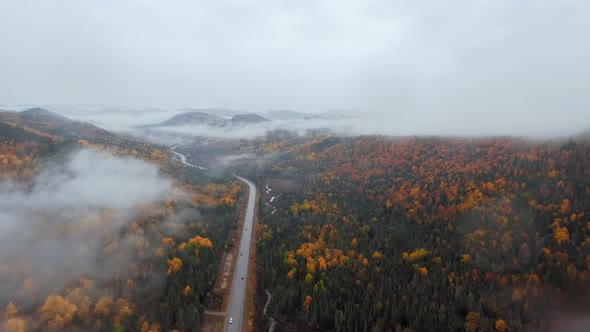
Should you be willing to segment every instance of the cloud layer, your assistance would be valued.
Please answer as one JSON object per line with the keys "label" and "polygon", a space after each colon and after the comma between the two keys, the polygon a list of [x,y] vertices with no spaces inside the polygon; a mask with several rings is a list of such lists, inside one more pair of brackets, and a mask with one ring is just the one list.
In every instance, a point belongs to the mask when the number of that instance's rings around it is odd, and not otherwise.
{"label": "cloud layer", "polygon": [[550,117],[537,117],[517,119],[510,119],[487,116],[474,117],[457,115],[453,116],[437,116],[423,117],[415,115],[402,115],[398,116],[380,115],[373,115],[364,117],[351,117],[339,119],[319,119],[279,121],[231,127],[192,126],[160,127],[151,131],[150,136],[153,141],[168,142],[173,134],[235,139],[261,137],[274,130],[289,130],[304,134],[310,130],[324,130],[343,135],[380,135],[401,136],[424,135],[460,136],[488,136],[501,135],[524,136],[538,138],[558,138],[567,137],[578,134],[590,126],[571,118],[554,116]]}
{"label": "cloud layer", "polygon": [[88,4],[67,0],[60,2],[60,6],[31,0],[1,2],[0,9],[5,18],[0,23],[0,43],[7,46],[1,59],[0,103],[100,103],[145,107],[223,107],[253,111],[284,109],[313,112],[336,108],[369,110],[386,114],[405,114],[428,120],[449,117],[476,127],[477,121],[487,121],[490,128],[501,131],[512,118],[527,126],[527,119],[542,118],[549,122],[558,116],[589,124],[590,116],[586,106],[590,103],[590,67],[586,64],[590,49],[587,39],[590,23],[585,14],[590,10],[590,4],[584,0],[550,1],[458,1],[446,4],[439,1],[325,0],[306,2],[249,0],[245,1],[104,1]]}
{"label": "cloud layer", "polygon": [[0,268],[1,272],[10,274],[0,288],[0,304],[21,288],[25,276],[33,277],[36,287],[48,293],[60,289],[69,281],[84,276],[111,276],[121,272],[126,258],[103,254],[103,246],[116,239],[124,246],[127,239],[120,239],[119,231],[136,215],[135,204],[163,200],[170,192],[172,185],[170,181],[159,176],[157,168],[134,159],[114,157],[110,155],[86,150],[73,152],[63,164],[50,166],[34,179],[34,183],[29,188],[7,181],[0,181],[0,267],[10,267],[10,273]]}

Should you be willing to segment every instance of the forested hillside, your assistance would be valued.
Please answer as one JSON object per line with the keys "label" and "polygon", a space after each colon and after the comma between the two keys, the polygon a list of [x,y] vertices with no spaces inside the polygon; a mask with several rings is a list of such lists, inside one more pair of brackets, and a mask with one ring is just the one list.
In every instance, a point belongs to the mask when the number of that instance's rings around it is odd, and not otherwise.
{"label": "forested hillside", "polygon": [[[258,302],[261,308],[267,300],[265,289],[269,289],[273,295],[268,314],[278,320],[280,329],[355,331],[407,330],[412,331],[488,331],[561,330],[560,325],[581,315],[588,315],[590,278],[590,146],[583,139],[558,142],[532,141],[508,138],[459,139],[453,138],[391,138],[374,136],[350,138],[323,136],[291,148],[265,170],[262,185],[287,179],[298,186],[262,196],[264,201],[277,194],[272,204],[278,209],[272,216],[270,207],[263,209],[257,251]],[[262,326],[269,323],[260,312],[257,322]]]}
{"label": "forested hillside", "polygon": [[236,204],[241,185],[230,175],[232,170],[257,180],[262,188],[257,236],[257,306],[256,329],[264,330],[269,320],[261,311],[267,300],[266,289],[273,295],[267,313],[278,321],[278,330],[341,331],[500,331],[563,330],[566,323],[589,315],[590,299],[590,145],[584,137],[562,141],[537,141],[513,138],[343,137],[316,131],[301,135],[287,131],[274,131],[259,139],[206,141],[182,146],[183,153],[207,159],[210,166],[228,156],[244,160],[215,169],[215,177],[174,160],[168,148],[108,132],[37,108],[23,114],[3,113],[0,123],[0,202],[3,232],[0,255],[0,276],[7,286],[0,293],[0,322],[6,331],[40,330],[129,331],[199,330],[206,304],[214,301],[212,292],[219,262],[235,220]]}
{"label": "forested hillside", "polygon": [[3,286],[0,292],[0,331],[191,331],[201,327],[205,305],[210,301],[220,256],[225,251],[227,238],[235,220],[235,204],[241,185],[230,176],[219,176],[213,179],[198,170],[186,168],[162,147],[110,133],[90,125],[69,120],[47,111],[37,109],[20,113],[2,113],[0,125],[0,235],[0,278]]}

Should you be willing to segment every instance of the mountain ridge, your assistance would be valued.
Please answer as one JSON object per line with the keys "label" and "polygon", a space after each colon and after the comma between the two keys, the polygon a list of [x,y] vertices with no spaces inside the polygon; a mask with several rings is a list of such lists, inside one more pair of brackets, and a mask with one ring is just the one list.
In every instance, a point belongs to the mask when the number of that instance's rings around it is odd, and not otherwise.
{"label": "mountain ridge", "polygon": [[224,124],[227,119],[223,118],[219,116],[208,113],[202,112],[186,112],[175,115],[167,120],[161,122],[156,126],[176,126],[199,125],[220,125]]}
{"label": "mountain ridge", "polygon": [[216,127],[222,127],[230,125],[249,124],[272,121],[256,114],[238,114],[229,119],[213,114],[202,112],[184,112],[176,115],[156,125],[157,126],[164,127],[177,126],[204,125]]}
{"label": "mountain ridge", "polygon": [[255,123],[266,122],[270,122],[271,120],[255,114],[241,114],[239,115],[235,115],[230,121],[233,123]]}
{"label": "mountain ridge", "polygon": [[12,124],[19,127],[34,129],[54,136],[64,140],[71,139],[110,139],[116,136],[116,135],[106,130],[89,123],[72,120],[66,117],[42,108],[33,108],[18,112],[0,112],[0,121],[8,124]]}

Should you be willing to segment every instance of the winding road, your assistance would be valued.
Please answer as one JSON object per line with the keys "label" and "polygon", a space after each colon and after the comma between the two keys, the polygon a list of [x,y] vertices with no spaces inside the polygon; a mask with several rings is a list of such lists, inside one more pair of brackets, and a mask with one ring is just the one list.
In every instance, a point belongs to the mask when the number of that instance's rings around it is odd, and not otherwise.
{"label": "winding road", "polygon": [[[234,274],[227,313],[227,322],[225,331],[242,331],[243,326],[244,310],[246,298],[246,290],[248,278],[248,270],[253,223],[256,193],[256,187],[254,183],[247,179],[237,176],[236,177],[247,184],[250,190],[246,214],[239,247],[239,252],[234,270]],[[232,323],[228,324],[231,318]]]}
{"label": "winding road", "polygon": [[179,145],[172,147],[171,150],[177,157],[179,157],[181,162],[185,165],[191,167],[197,168],[202,170],[206,170],[206,168],[204,167],[191,164],[186,161],[186,156],[175,151],[176,148],[180,146],[181,145]]}

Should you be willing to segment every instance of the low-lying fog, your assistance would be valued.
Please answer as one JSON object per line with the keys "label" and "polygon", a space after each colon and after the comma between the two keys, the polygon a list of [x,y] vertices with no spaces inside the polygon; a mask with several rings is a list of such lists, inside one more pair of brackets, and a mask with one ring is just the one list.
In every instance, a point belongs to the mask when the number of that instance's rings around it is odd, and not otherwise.
{"label": "low-lying fog", "polygon": [[207,136],[221,138],[251,138],[265,135],[269,131],[280,129],[304,133],[309,130],[326,129],[338,134],[347,135],[390,135],[394,136],[421,135],[468,136],[480,136],[503,135],[541,137],[547,138],[572,136],[590,128],[590,121],[586,122],[575,119],[557,116],[534,117],[525,119],[514,119],[500,118],[493,116],[437,116],[421,117],[409,115],[391,116],[373,116],[363,117],[348,117],[340,119],[318,119],[282,120],[237,126],[220,128],[202,125],[198,126],[187,126],[159,127],[157,131],[168,133],[176,133],[197,136]]}
{"label": "low-lying fog", "polygon": [[[327,129],[335,133],[346,135],[403,135],[486,136],[500,135],[557,138],[572,136],[590,130],[590,112],[584,115],[563,113],[539,113],[535,115],[506,114],[506,112],[488,113],[477,112],[469,113],[433,113],[427,116],[416,113],[395,112],[390,114],[356,111],[334,111],[327,113],[299,113],[299,118],[285,119],[273,118],[269,112],[261,111],[255,113],[272,121],[221,127],[205,125],[185,125],[160,127],[155,125],[187,110],[163,109],[159,108],[137,109],[118,107],[79,105],[28,105],[14,106],[6,105],[2,108],[17,111],[36,106],[42,107],[72,119],[91,123],[102,128],[112,131],[147,137],[151,140],[175,144],[185,142],[176,135],[203,136],[234,139],[249,138],[263,136],[270,131],[280,129],[304,133],[308,130]],[[227,114],[248,112],[226,110]],[[142,126],[150,126],[148,131]]]}
{"label": "low-lying fog", "polygon": [[156,167],[131,158],[121,158],[88,150],[80,150],[69,155],[64,163],[50,165],[40,174],[34,178],[32,186],[28,187],[6,180],[0,180],[0,272],[4,278],[0,290],[0,304],[4,302],[22,288],[25,277],[33,277],[35,288],[46,294],[59,290],[72,280],[85,276],[102,278],[118,275],[126,270],[131,258],[117,255],[107,257],[101,266],[97,266],[97,259],[104,256],[102,249],[106,241],[118,240],[120,246],[126,246],[129,239],[120,237],[120,228],[127,225],[137,214],[136,204],[162,200],[175,192],[171,181],[160,176]]}

